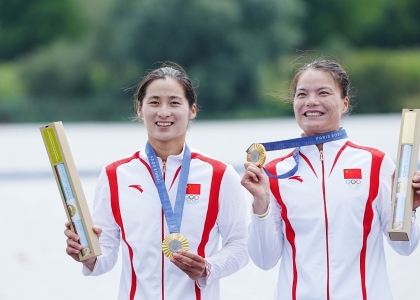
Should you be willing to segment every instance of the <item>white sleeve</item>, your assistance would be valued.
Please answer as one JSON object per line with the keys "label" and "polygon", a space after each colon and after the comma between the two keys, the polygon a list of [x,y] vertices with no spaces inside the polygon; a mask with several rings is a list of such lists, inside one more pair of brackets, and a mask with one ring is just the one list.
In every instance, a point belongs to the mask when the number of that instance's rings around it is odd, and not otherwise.
{"label": "white sleeve", "polygon": [[266,270],[273,268],[277,263],[281,257],[283,252],[284,237],[282,230],[281,208],[273,196],[271,195],[270,205],[268,213],[265,217],[261,218],[261,216],[252,213],[252,221],[249,230],[249,234],[248,251],[253,262],[261,269]]}
{"label": "white sleeve", "polygon": [[120,242],[120,232],[119,227],[115,221],[112,212],[110,200],[110,192],[108,179],[105,170],[103,169],[98,179],[97,186],[96,186],[92,217],[94,226],[102,228],[102,232],[99,239],[100,247],[101,245],[102,254],[97,257],[97,262],[92,272],[85,266],[83,266],[83,274],[86,275],[95,276],[100,275],[109,271],[113,268],[117,261]]}
{"label": "white sleeve", "polygon": [[416,249],[419,242],[419,229],[417,224],[413,218],[411,225],[409,241],[391,241],[389,237],[388,230],[389,226],[392,192],[392,175],[395,169],[395,164],[388,155],[385,155],[384,160],[381,167],[379,192],[378,196],[379,202],[378,208],[380,216],[381,227],[384,234],[387,238],[388,244],[398,253],[402,255],[409,255]]}
{"label": "white sleeve", "polygon": [[219,210],[217,220],[218,229],[222,238],[222,248],[213,255],[205,258],[211,270],[207,270],[208,274],[206,282],[200,281],[200,285],[203,286],[221,278],[232,274],[246,265],[249,260],[247,249],[247,225],[248,221],[246,205],[245,191],[240,182],[240,178],[232,166],[228,166],[222,179],[219,197]]}

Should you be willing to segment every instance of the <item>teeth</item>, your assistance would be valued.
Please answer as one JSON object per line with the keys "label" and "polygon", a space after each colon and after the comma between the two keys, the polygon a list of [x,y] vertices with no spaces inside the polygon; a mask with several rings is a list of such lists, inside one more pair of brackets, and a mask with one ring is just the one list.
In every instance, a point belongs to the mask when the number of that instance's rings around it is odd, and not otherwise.
{"label": "teeth", "polygon": [[308,117],[317,117],[322,116],[322,113],[316,112],[307,112],[305,115]]}
{"label": "teeth", "polygon": [[171,122],[157,122],[157,125],[160,126],[170,126],[171,124]]}

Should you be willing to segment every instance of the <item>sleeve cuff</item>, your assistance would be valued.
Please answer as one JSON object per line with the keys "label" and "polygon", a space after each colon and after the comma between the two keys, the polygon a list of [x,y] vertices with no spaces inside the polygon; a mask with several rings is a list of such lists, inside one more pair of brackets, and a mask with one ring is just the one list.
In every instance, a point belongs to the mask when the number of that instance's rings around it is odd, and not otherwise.
{"label": "sleeve cuff", "polygon": [[207,280],[211,273],[211,267],[210,262],[209,264],[207,260],[205,260],[205,266],[206,276],[204,277],[198,278],[200,279],[195,280],[195,282],[198,288],[202,289],[202,288],[206,287],[207,283]]}
{"label": "sleeve cuff", "polygon": [[84,276],[88,276],[93,275],[94,271],[95,272],[97,264],[98,264],[98,256],[97,258],[94,265],[93,270],[90,270],[84,263],[82,269],[82,273]]}

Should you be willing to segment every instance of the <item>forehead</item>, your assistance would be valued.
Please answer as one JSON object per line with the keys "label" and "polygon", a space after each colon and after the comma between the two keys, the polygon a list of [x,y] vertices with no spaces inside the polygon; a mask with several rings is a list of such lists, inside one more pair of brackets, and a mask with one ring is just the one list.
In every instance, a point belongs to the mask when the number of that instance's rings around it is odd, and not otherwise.
{"label": "forehead", "polygon": [[184,94],[184,88],[181,83],[177,80],[173,78],[169,77],[165,77],[165,78],[156,79],[150,82],[147,87],[146,90],[146,94],[167,93]]}
{"label": "forehead", "polygon": [[307,89],[323,87],[329,87],[333,89],[337,88],[337,84],[332,75],[326,71],[313,69],[307,69],[301,73],[297,81],[296,89]]}

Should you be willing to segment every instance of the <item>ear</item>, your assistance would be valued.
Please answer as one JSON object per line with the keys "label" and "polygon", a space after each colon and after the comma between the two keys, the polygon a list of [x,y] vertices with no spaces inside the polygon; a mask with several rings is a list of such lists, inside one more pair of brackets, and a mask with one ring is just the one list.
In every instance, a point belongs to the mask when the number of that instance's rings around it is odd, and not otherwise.
{"label": "ear", "polygon": [[342,112],[343,114],[347,112],[349,107],[349,99],[347,96],[344,100],[343,105],[343,110]]}
{"label": "ear", "polygon": [[138,106],[137,110],[137,114],[138,118],[142,119],[143,121],[142,108],[139,104]]}
{"label": "ear", "polygon": [[196,118],[197,111],[197,107],[196,104],[193,104],[192,108],[190,110],[190,120],[192,120]]}

